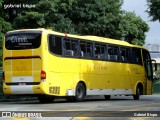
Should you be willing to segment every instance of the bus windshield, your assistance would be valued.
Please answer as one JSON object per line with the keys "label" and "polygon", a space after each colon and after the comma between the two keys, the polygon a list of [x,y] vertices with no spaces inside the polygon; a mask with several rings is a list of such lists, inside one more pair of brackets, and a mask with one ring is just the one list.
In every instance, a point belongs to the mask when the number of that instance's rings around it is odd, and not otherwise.
{"label": "bus windshield", "polygon": [[6,49],[11,50],[15,50],[30,49],[34,49],[40,47],[41,41],[41,32],[12,32],[14,33],[10,32],[12,33],[8,33],[6,34],[5,45]]}

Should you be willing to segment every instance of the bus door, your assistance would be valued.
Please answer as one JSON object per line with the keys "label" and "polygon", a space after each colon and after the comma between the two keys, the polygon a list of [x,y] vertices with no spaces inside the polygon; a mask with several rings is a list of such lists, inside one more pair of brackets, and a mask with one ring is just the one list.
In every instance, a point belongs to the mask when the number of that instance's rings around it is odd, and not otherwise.
{"label": "bus door", "polygon": [[146,88],[145,92],[147,92],[144,94],[152,94],[153,88],[153,74],[152,63],[149,52],[145,50],[143,50],[143,59],[145,70],[145,78],[146,82],[145,80],[146,85],[145,89]]}

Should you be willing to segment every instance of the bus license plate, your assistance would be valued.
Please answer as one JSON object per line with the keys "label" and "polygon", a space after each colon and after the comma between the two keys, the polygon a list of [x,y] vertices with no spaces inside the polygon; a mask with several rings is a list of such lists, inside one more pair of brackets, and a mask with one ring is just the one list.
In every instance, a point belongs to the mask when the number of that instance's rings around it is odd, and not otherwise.
{"label": "bus license plate", "polygon": [[19,85],[26,85],[26,83],[19,83]]}

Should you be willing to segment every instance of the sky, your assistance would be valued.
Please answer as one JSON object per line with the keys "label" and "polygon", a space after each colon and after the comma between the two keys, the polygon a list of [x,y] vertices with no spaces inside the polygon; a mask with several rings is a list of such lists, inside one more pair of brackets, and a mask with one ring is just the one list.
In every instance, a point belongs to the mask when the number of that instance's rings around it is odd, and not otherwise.
{"label": "sky", "polygon": [[149,13],[145,12],[147,9],[147,4],[146,0],[124,0],[124,5],[123,3],[122,9],[127,11],[132,12],[134,11],[135,12],[137,16],[139,16],[145,21],[146,21],[150,28],[149,32],[147,33],[146,34],[146,38],[145,43],[148,44],[157,44],[155,45],[159,44],[160,46],[160,33],[159,29],[160,25],[160,22],[156,21],[157,22],[151,22],[150,19],[151,19],[148,14]]}

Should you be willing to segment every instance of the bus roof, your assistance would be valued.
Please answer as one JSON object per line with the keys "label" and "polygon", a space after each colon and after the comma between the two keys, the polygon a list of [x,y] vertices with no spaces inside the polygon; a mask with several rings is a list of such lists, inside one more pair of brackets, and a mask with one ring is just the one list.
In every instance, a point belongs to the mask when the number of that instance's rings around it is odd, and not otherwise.
{"label": "bus roof", "polygon": [[97,42],[101,42],[120,45],[126,46],[133,47],[143,48],[140,46],[131,44],[125,41],[119,40],[108,38],[96,36],[90,35],[80,36],[82,35],[76,35],[64,33],[59,32],[51,30],[52,29],[38,28],[36,29],[25,29],[15,30],[7,32],[7,33],[16,32],[21,32],[30,31],[34,31],[47,32],[49,34],[53,34],[66,37],[76,38],[86,40],[91,40]]}

